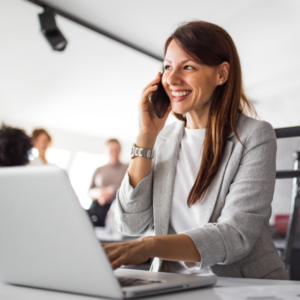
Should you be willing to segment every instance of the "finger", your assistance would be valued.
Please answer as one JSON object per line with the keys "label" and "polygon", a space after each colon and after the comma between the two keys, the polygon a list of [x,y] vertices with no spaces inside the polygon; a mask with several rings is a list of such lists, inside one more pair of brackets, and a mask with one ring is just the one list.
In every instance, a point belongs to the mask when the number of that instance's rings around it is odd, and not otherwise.
{"label": "finger", "polygon": [[145,90],[151,86],[155,85],[160,81],[161,77],[160,78],[161,74],[159,71],[155,79],[153,80],[147,85],[146,86],[143,90],[145,91]]}
{"label": "finger", "polygon": [[114,246],[109,244],[110,243],[102,243],[102,246],[107,255],[112,251],[113,251],[115,247]]}
{"label": "finger", "polygon": [[141,100],[141,104],[149,103],[148,102],[148,101],[150,97],[151,93],[157,90],[157,85],[153,85],[155,86],[152,86],[145,90],[142,94]]}
{"label": "finger", "polygon": [[108,249],[114,247],[114,243],[101,243],[101,244],[104,249]]}
{"label": "finger", "polygon": [[107,256],[110,251],[109,248],[106,247],[102,245],[103,247],[104,252],[105,250],[105,252]]}
{"label": "finger", "polygon": [[119,258],[115,260],[115,261],[111,263],[111,265],[114,270],[122,266],[123,265],[124,265],[123,259],[124,258],[120,257]]}
{"label": "finger", "polygon": [[122,255],[122,251],[120,251],[120,249],[115,250],[117,251],[110,252],[107,256],[110,262],[112,263]]}
{"label": "finger", "polygon": [[111,252],[116,250],[117,249],[123,249],[124,245],[127,242],[115,242],[113,243],[102,243],[102,245],[103,249],[107,252]]}
{"label": "finger", "polygon": [[98,200],[99,205],[102,206],[104,205],[103,197],[100,197],[102,198]]}
{"label": "finger", "polygon": [[106,249],[110,250],[115,249],[120,247],[120,244],[123,244],[120,242],[117,242],[113,243],[102,243],[103,248]]}

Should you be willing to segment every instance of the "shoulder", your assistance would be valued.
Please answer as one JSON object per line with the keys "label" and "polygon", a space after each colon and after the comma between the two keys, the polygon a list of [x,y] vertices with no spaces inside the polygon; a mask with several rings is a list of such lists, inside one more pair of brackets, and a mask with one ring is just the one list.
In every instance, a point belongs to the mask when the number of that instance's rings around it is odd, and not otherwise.
{"label": "shoulder", "polygon": [[276,140],[276,137],[275,132],[271,124],[265,121],[259,120],[243,115],[239,115],[238,119],[237,120],[236,127],[237,133],[241,141],[244,142],[251,140],[252,141],[258,141]]}
{"label": "shoulder", "polygon": [[94,173],[95,174],[101,173],[101,172],[107,168],[107,165],[103,165],[105,166],[101,166],[96,169]]}

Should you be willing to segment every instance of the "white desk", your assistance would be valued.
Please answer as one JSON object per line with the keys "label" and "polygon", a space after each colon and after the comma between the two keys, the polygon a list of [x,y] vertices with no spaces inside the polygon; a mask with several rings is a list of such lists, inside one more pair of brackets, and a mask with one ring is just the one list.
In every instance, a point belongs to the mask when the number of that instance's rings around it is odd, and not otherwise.
{"label": "white desk", "polygon": [[[126,236],[122,234],[116,230],[110,232],[107,228],[103,227],[95,227],[94,230],[96,237],[102,242],[118,242],[134,240],[138,238],[139,237]],[[154,236],[155,234],[154,230],[150,230],[140,237],[150,236]]]}
{"label": "white desk", "polygon": [[[300,291],[300,281],[291,281],[269,280],[225,278],[219,278],[217,284],[213,287],[209,287],[205,288],[162,295],[158,295],[151,297],[146,297],[142,299],[153,299],[158,300],[162,299],[177,300],[224,300],[216,294],[216,290],[222,287],[239,287],[271,285],[298,285]],[[87,296],[83,296],[65,293],[55,292],[9,285],[0,283],[0,299],[3,300],[82,300],[103,299],[105,298],[98,298]],[[235,300],[233,296],[232,300]]]}

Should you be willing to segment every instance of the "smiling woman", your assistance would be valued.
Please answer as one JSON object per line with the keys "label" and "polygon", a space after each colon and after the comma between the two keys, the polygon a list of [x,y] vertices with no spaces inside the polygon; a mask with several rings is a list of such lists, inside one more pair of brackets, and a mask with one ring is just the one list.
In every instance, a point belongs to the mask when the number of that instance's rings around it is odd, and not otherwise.
{"label": "smiling woman", "polygon": [[[144,238],[131,242],[103,245],[114,268],[124,265],[141,263],[151,257],[155,257],[151,270],[186,273],[190,274],[208,272],[210,268],[217,276],[281,279],[287,278],[280,258],[270,236],[268,220],[270,216],[275,180],[276,136],[270,124],[250,118],[256,112],[243,92],[241,69],[238,55],[234,44],[227,32],[218,26],[207,22],[196,21],[185,24],[177,29],[166,42],[164,63],[165,69],[162,79],[163,86],[170,99],[170,105],[163,119],[158,118],[149,102],[150,93],[155,91],[160,80],[160,73],[143,91],[139,107],[139,134],[136,139],[135,150],[127,173],[117,194],[116,223],[120,231],[129,235],[139,235],[150,229],[154,225],[156,236]],[[181,121],[165,126],[170,111]],[[155,152],[154,160],[144,155],[145,151],[136,148],[148,149]]]}

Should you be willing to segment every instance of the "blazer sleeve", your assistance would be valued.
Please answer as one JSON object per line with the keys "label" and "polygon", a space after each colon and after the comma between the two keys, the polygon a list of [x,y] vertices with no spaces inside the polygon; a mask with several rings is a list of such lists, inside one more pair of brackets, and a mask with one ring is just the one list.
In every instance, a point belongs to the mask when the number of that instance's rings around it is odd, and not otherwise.
{"label": "blazer sleeve", "polygon": [[271,212],[271,204],[273,197],[276,174],[276,138],[274,130],[271,125],[266,122],[257,122],[243,143],[245,147],[236,173],[230,186],[221,214],[216,223],[209,223],[200,228],[189,230],[185,232],[194,242],[201,256],[201,268],[218,264],[232,264],[242,259],[248,255],[256,242],[259,238],[265,222],[268,222]]}
{"label": "blazer sleeve", "polygon": [[135,236],[141,235],[153,227],[153,216],[152,193],[152,189],[153,167],[151,171],[134,189],[131,185],[129,179],[128,171],[127,171],[123,180],[120,188],[117,193],[116,198],[115,219],[115,223],[118,230],[126,235]]}

